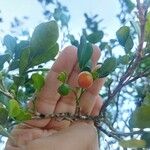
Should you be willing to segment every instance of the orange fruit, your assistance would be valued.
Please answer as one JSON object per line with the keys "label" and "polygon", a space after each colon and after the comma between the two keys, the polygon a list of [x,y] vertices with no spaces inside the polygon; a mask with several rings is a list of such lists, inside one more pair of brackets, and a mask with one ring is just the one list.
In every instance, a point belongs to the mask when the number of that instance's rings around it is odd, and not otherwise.
{"label": "orange fruit", "polygon": [[93,78],[91,73],[87,71],[85,71],[81,72],[78,76],[78,83],[80,87],[85,88],[85,89],[90,87],[93,83]]}

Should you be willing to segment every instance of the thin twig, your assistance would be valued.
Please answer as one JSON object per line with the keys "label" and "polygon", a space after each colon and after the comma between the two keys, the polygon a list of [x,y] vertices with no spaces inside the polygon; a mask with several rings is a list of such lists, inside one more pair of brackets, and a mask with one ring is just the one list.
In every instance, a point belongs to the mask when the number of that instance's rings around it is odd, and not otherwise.
{"label": "thin twig", "polygon": [[146,16],[147,10],[144,9],[142,4],[141,4],[139,0],[137,0],[138,15],[140,23],[140,26],[141,34],[139,38],[139,44],[137,48],[136,55],[136,56],[132,64],[132,65],[129,66],[124,74],[121,78],[118,84],[112,93],[109,95],[108,96],[107,100],[105,101],[99,114],[99,116],[100,116],[102,112],[104,116],[105,114],[105,112],[107,107],[111,102],[118,92],[120,92],[120,91],[126,84],[123,83],[129,78],[127,77],[130,77],[132,75],[139,64],[141,59],[143,56],[143,48],[144,40],[145,30]]}
{"label": "thin twig", "polygon": [[41,71],[46,71],[46,72],[50,70],[51,69],[45,68],[37,68],[39,69],[34,69],[26,71],[26,73],[34,72]]}
{"label": "thin twig", "polygon": [[1,89],[0,88],[0,93],[1,93],[7,97],[11,99],[15,98],[10,94],[11,93],[6,92]]}

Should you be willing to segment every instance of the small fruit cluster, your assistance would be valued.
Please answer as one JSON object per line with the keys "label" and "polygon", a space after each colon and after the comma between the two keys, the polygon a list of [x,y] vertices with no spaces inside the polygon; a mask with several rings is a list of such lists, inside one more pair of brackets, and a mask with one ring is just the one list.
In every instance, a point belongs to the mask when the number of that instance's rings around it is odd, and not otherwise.
{"label": "small fruit cluster", "polygon": [[[78,78],[78,84],[80,88],[85,89],[89,88],[93,83],[94,79],[92,75],[93,74],[87,71],[81,71],[83,72],[79,73]],[[66,84],[68,77],[66,72],[61,72],[58,76],[58,78],[57,79],[63,83],[59,86],[58,91],[58,93],[63,96],[64,96],[68,95],[71,90],[72,90],[70,86],[69,84],[68,86],[67,82]]]}

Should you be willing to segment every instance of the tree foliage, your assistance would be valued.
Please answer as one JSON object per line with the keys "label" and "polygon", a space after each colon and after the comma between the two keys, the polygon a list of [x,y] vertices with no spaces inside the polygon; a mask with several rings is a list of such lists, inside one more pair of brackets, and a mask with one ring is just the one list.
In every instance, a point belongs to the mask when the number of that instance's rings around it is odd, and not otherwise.
{"label": "tree foliage", "polygon": [[[3,40],[3,44],[6,49],[4,53],[0,55],[0,125],[1,128],[0,133],[3,136],[9,136],[7,134],[14,125],[32,118],[31,113],[27,106],[30,99],[33,99],[43,86],[45,77],[48,70],[44,65],[50,62],[54,62],[60,49],[58,44],[59,30],[64,33],[64,38],[62,39],[62,43],[69,42],[78,48],[78,62],[81,71],[90,71],[94,79],[99,78],[107,77],[107,78],[104,88],[100,94],[104,98],[104,103],[98,116],[92,118],[98,130],[101,131],[100,141],[107,144],[101,144],[102,149],[108,149],[112,145],[117,143],[124,148],[150,148],[150,132],[144,129],[150,129],[150,47],[150,15],[149,8],[150,4],[149,0],[144,0],[144,2],[140,2],[140,0],[135,4],[129,0],[119,0],[122,7],[122,11],[118,17],[121,23],[120,27],[116,32],[116,38],[105,41],[105,31],[99,28],[102,20],[98,20],[98,15],[90,16],[86,13],[84,14],[86,26],[83,30],[82,28],[80,40],[69,32],[68,24],[70,19],[69,10],[59,2],[54,0],[38,0],[43,7],[43,13],[47,20],[48,21],[38,25],[34,30],[32,36],[27,39],[29,40],[19,40],[19,38],[8,35],[4,36]],[[95,71],[91,71],[91,58],[93,51],[92,44],[98,45],[102,51],[102,58],[101,67]],[[64,70],[57,79],[62,82],[59,92],[67,94],[71,90],[67,82],[67,75]],[[115,55],[115,51],[120,49],[123,50],[123,54],[119,56]],[[47,5],[54,5],[55,7],[53,11],[47,9]],[[107,136],[113,139],[106,140]],[[135,10],[137,15],[132,15]]]}

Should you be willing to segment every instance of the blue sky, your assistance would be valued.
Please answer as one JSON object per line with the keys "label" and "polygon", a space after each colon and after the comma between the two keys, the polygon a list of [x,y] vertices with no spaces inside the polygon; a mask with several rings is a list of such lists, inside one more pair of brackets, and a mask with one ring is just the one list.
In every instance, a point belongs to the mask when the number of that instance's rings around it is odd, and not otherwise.
{"label": "blue sky", "polygon": [[[61,2],[68,7],[71,15],[70,27],[71,31],[75,34],[82,32],[80,31],[81,27],[84,27],[84,21],[83,12],[87,12],[92,15],[96,14],[96,13],[100,15],[100,18],[104,18],[104,20],[102,24],[103,27],[106,27],[106,33],[108,33],[111,35],[113,35],[115,31],[116,31],[119,24],[119,22],[116,18],[116,14],[120,12],[119,11],[120,6],[118,2],[118,0],[92,0],[94,1],[86,0],[60,0],[60,2]],[[22,18],[22,16],[30,16],[30,20],[25,24],[27,28],[32,29],[43,20],[42,11],[42,9],[40,5],[37,1],[37,0],[10,0],[0,0],[0,4],[1,16],[3,16],[4,20],[4,24],[0,25],[0,29],[2,29],[5,31],[4,34],[9,32],[10,26],[10,20],[11,22],[16,15],[18,18]],[[3,34],[1,34],[0,36],[2,39]]]}
{"label": "blue sky", "polygon": [[[119,25],[119,21],[116,17],[116,16],[120,11],[120,6],[118,0],[92,0],[94,1],[88,0],[59,0],[61,3],[68,7],[69,10],[71,15],[71,18],[69,26],[71,33],[75,35],[80,35],[81,33],[81,29],[85,26],[84,22],[85,20],[83,14],[86,12],[92,15],[99,14],[99,19],[104,19],[101,25],[101,27],[105,27],[105,33],[106,33],[105,37],[108,39],[113,38],[115,35],[115,31],[118,29]],[[44,20],[43,16],[42,15],[42,8],[38,1],[36,0],[0,0],[0,9],[1,11],[0,16],[2,16],[4,21],[4,23],[0,24],[0,41],[3,41],[2,40],[4,36],[5,35],[10,33],[10,22],[13,21],[14,17],[16,17],[20,19],[24,16],[29,16],[29,20],[25,22],[24,27],[25,28],[26,28],[31,32],[32,32],[36,25],[37,25]],[[2,47],[0,43],[0,53],[2,53]],[[2,29],[3,31],[2,33],[1,31]]]}

